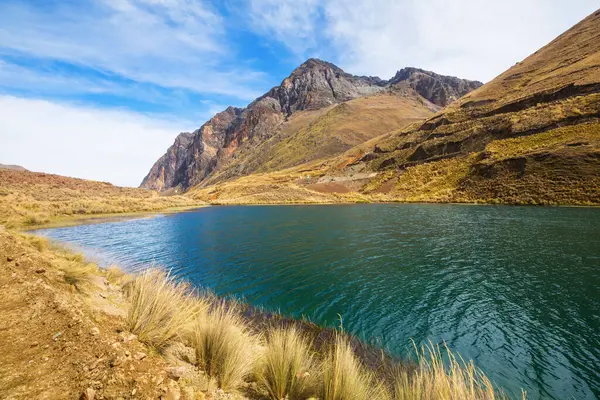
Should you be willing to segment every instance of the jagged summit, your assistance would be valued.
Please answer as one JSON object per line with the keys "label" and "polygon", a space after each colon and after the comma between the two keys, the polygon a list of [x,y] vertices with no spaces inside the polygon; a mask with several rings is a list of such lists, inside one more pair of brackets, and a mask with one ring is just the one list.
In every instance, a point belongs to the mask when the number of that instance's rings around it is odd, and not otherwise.
{"label": "jagged summit", "polygon": [[[301,111],[312,112],[356,99],[381,93],[388,93],[401,97],[422,96],[422,100],[417,107],[429,110],[444,106],[450,101],[481,85],[481,83],[443,76],[418,69],[406,79],[406,83],[396,75],[394,79],[387,81],[376,77],[356,76],[348,73],[332,63],[311,57],[298,67],[278,85],[242,109],[231,107],[217,114],[197,130],[178,139],[156,163],[142,182],[141,187],[157,190],[165,190],[178,187],[184,190],[203,182],[220,169],[237,154],[240,147],[246,152],[273,137],[281,126],[295,114]],[[242,165],[236,174],[248,174],[248,168]]]}

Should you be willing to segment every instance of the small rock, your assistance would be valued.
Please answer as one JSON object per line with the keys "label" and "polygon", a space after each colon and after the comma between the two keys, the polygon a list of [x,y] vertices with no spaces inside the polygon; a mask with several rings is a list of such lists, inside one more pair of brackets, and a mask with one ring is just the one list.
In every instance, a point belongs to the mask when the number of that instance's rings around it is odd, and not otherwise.
{"label": "small rock", "polygon": [[104,299],[106,299],[106,295],[102,293],[100,293],[99,296]]}
{"label": "small rock", "polygon": [[15,266],[20,266],[20,263],[17,261],[15,261]]}
{"label": "small rock", "polygon": [[117,357],[118,358],[112,359],[109,362],[109,366],[112,368],[116,367],[122,364],[122,360],[121,359]]}
{"label": "small rock", "polygon": [[100,358],[96,360],[91,364],[89,369],[92,370],[94,370],[98,365],[98,364],[104,360],[104,358]]}
{"label": "small rock", "polygon": [[134,356],[135,359],[139,361],[147,357],[148,356],[144,353],[142,352],[137,352]]}
{"label": "small rock", "polygon": [[170,367],[166,368],[167,375],[172,379],[176,381],[180,379],[183,375],[187,369],[183,366],[178,366],[176,367]]}
{"label": "small rock", "polygon": [[89,389],[84,390],[79,399],[80,400],[93,400],[95,397],[96,392],[94,389],[90,388],[87,388]]}
{"label": "small rock", "polygon": [[130,351],[128,350],[125,351],[125,356],[128,357],[131,355]]}
{"label": "small rock", "polygon": [[45,273],[46,271],[46,269],[42,268],[38,268],[40,269],[36,269],[35,272],[39,274]]}
{"label": "small rock", "polygon": [[37,341],[33,341],[35,342],[32,342],[30,346],[33,347],[37,347],[39,344],[39,342]]}
{"label": "small rock", "polygon": [[94,336],[96,336],[100,334],[100,332],[99,328],[95,327],[94,327],[90,330],[90,334]]}
{"label": "small rock", "polygon": [[131,393],[132,397],[133,396],[136,394],[137,390],[137,388],[134,388]]}
{"label": "small rock", "polygon": [[46,362],[47,361],[50,359],[47,357],[42,357],[42,361]]}
{"label": "small rock", "polygon": [[121,340],[125,343],[132,341],[137,339],[137,336],[131,333],[123,332],[120,333]]}
{"label": "small rock", "polygon": [[7,256],[7,260],[8,262],[12,262],[14,260],[13,257]]}
{"label": "small rock", "polygon": [[52,338],[53,341],[56,341],[58,338],[59,337],[62,335],[62,332],[58,332],[54,334]]}

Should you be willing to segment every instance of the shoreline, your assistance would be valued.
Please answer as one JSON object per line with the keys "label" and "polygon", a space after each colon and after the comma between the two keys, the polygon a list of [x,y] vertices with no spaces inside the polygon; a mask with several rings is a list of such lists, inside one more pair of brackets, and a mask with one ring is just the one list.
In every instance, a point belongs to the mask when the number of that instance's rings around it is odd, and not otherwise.
{"label": "shoreline", "polygon": [[380,201],[376,202],[339,202],[275,203],[209,203],[195,206],[171,208],[155,211],[145,211],[118,213],[97,214],[74,217],[63,217],[57,218],[47,223],[19,227],[14,229],[23,232],[29,232],[46,229],[55,229],[83,225],[88,225],[123,221],[181,213],[191,212],[209,207],[232,207],[239,206],[258,207],[262,206],[265,207],[272,206],[277,207],[292,206],[296,207],[301,206],[331,206],[374,205],[430,205],[477,206],[523,207],[546,208],[579,208],[600,209],[600,205],[557,204],[559,205],[533,204],[486,203],[484,202],[448,202],[406,201]]}
{"label": "shoreline", "polygon": [[172,214],[189,212],[212,206],[209,204],[195,206],[168,208],[163,210],[151,211],[144,211],[117,213],[93,214],[74,217],[60,217],[46,223],[35,225],[24,226],[16,228],[17,231],[24,232],[29,232],[46,229],[51,229],[69,227],[83,225],[89,225],[138,219],[163,215],[168,215]]}

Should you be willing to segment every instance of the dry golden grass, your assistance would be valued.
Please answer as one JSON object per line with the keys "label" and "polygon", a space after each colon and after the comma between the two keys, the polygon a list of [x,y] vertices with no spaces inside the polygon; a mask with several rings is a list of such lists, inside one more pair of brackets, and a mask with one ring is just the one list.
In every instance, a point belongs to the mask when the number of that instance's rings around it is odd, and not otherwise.
{"label": "dry golden grass", "polygon": [[[484,373],[475,367],[472,361],[466,362],[460,357],[455,355],[444,345],[444,351],[448,359],[445,363],[441,348],[431,343],[417,350],[418,368],[409,374],[406,370],[398,371],[395,377],[389,399],[396,400],[485,400],[508,399],[503,393],[498,391]],[[524,391],[521,397],[526,398]]]}
{"label": "dry golden grass", "polygon": [[314,392],[314,378],[317,374],[310,342],[296,327],[292,327],[274,329],[267,333],[268,338],[258,374],[258,382],[267,392],[272,400],[277,400],[286,398],[292,400],[309,398]]}
{"label": "dry golden grass", "polygon": [[57,265],[59,270],[63,271],[65,281],[69,284],[80,290],[82,289],[82,285],[94,283],[94,279],[98,272],[98,268],[95,264],[77,260],[61,260]]}
{"label": "dry golden grass", "polygon": [[0,223],[8,228],[34,227],[58,221],[67,221],[87,216],[159,211],[168,209],[185,208],[203,205],[200,201],[191,199],[185,196],[162,196],[154,192],[141,189],[117,187],[107,183],[84,180],[34,172],[0,169]]}
{"label": "dry golden grass", "polygon": [[467,157],[448,159],[432,163],[424,164],[408,168],[403,173],[398,176],[398,181],[393,189],[391,194],[397,199],[405,201],[437,201],[445,202],[454,200],[455,192],[459,186],[461,181],[469,172],[469,168],[476,156],[472,155]]}
{"label": "dry golden grass", "polygon": [[198,365],[208,376],[209,382],[214,379],[218,387],[224,390],[233,390],[239,387],[252,372],[256,365],[257,355],[256,344],[258,339],[252,335],[249,328],[240,315],[234,303],[222,301],[215,303],[208,313],[201,315],[197,318],[190,335],[191,343],[195,350]]}
{"label": "dry golden grass", "polygon": [[321,398],[324,400],[363,400],[381,398],[386,395],[382,385],[374,385],[374,375],[363,366],[354,353],[348,339],[342,334],[338,333],[335,338],[335,342],[324,358],[322,365],[322,377]]}
{"label": "dry golden grass", "polygon": [[116,285],[123,285],[131,281],[133,277],[122,270],[122,269],[115,265],[110,266],[104,271],[107,279],[111,284]]}
{"label": "dry golden grass", "polygon": [[139,340],[157,349],[161,349],[174,340],[181,337],[194,319],[203,312],[203,304],[197,300],[187,283],[179,282],[173,277],[164,271],[153,269],[149,269],[138,275],[126,288],[130,305],[126,321],[129,330],[138,336]]}
{"label": "dry golden grass", "polygon": [[549,151],[555,150],[570,145],[594,145],[600,148],[600,123],[595,123],[583,124],[572,126],[562,127],[534,135],[520,137],[494,141],[489,144],[485,149],[491,159],[496,160],[500,160],[512,157],[524,155],[542,150]]}

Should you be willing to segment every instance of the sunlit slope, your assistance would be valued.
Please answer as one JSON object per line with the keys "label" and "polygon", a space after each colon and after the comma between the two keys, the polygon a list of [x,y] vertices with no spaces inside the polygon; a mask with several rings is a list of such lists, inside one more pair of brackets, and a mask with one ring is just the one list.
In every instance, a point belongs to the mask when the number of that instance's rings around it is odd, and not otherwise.
{"label": "sunlit slope", "polygon": [[[378,176],[362,190],[366,193],[383,193],[396,200],[445,201],[485,201],[519,203],[595,204],[600,202],[600,145],[600,12],[596,12],[540,50],[487,84],[460,99],[417,128],[407,130],[380,142],[352,168],[378,172]],[[500,156],[496,150],[511,148]]]}
{"label": "sunlit slope", "polygon": [[62,224],[86,217],[108,214],[116,214],[157,211],[198,206],[202,203],[181,195],[175,196],[161,195],[153,191],[135,188],[118,187],[108,183],[13,169],[0,169],[0,226],[11,228],[36,227],[49,224]]}
{"label": "sunlit slope", "polygon": [[281,127],[274,136],[255,147],[241,147],[235,158],[202,186],[206,186],[236,176],[252,173],[261,173],[277,171],[316,160],[324,160],[345,152],[353,147],[383,134],[395,132],[417,121],[421,121],[430,116],[439,108],[418,95],[411,89],[405,89],[400,92],[389,92],[352,100],[335,106],[319,110],[298,112],[290,117]]}

